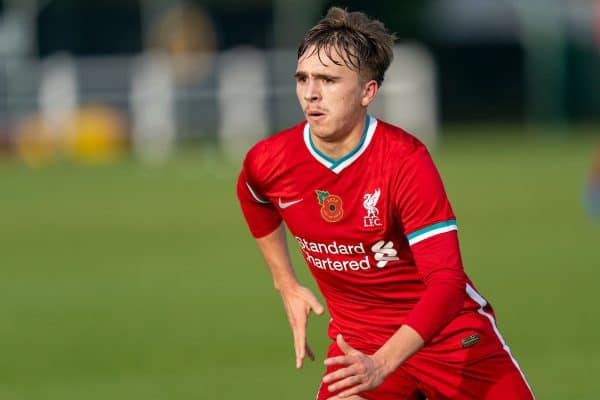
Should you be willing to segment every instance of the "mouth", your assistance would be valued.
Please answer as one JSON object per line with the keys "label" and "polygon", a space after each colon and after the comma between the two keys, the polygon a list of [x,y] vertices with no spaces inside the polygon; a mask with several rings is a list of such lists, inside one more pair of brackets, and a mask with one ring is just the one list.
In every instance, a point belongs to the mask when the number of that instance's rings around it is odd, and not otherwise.
{"label": "mouth", "polygon": [[318,110],[307,110],[306,109],[305,114],[309,119],[316,120],[321,119],[325,116],[325,112]]}

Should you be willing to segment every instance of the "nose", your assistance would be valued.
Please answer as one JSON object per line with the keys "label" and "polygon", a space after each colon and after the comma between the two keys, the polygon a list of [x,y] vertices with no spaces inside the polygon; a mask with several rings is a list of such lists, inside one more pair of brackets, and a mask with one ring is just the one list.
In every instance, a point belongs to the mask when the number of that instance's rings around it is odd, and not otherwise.
{"label": "nose", "polygon": [[309,79],[306,83],[304,90],[303,96],[305,100],[309,102],[313,102],[319,100],[320,98],[320,91],[317,82],[313,79]]}

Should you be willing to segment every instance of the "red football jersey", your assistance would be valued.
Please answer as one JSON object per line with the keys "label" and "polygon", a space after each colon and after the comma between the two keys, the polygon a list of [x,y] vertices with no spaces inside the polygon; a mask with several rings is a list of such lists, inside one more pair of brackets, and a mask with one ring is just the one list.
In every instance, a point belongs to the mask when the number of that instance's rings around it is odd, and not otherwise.
{"label": "red football jersey", "polygon": [[399,128],[367,116],[367,123],[360,142],[354,150],[340,160],[332,160],[322,153],[312,144],[309,125],[305,122],[259,142],[247,154],[238,182],[238,195],[245,218],[253,235],[259,238],[271,233],[283,220],[294,237],[325,299],[331,318],[328,335],[333,339],[341,332],[350,344],[364,351],[375,351],[403,324],[409,324],[430,344],[438,344],[436,352],[469,347],[460,341],[477,331],[477,327],[489,322],[491,309],[487,303],[474,289],[463,271],[458,243],[456,221],[439,175],[424,145],[415,138]]}

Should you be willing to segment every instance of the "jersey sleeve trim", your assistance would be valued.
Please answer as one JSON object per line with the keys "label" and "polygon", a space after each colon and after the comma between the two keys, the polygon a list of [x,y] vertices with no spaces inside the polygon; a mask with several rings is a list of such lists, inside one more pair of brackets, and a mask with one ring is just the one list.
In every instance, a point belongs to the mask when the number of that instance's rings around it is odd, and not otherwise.
{"label": "jersey sleeve trim", "polygon": [[267,204],[271,203],[269,201],[262,198],[256,194],[256,193],[249,184],[247,181],[245,184],[253,198],[258,202],[262,204]]}
{"label": "jersey sleeve trim", "polygon": [[408,242],[412,247],[412,245],[439,234],[457,230],[456,220],[450,220],[441,222],[430,225],[407,235]]}

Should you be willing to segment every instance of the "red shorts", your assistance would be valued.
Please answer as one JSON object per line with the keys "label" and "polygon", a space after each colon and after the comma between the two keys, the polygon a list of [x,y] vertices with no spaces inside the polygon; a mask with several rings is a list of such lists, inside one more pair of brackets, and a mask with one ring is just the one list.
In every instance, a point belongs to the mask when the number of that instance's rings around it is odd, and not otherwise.
{"label": "red shorts", "polygon": [[[533,400],[534,396],[518,365],[492,326],[484,331],[479,331],[482,343],[475,344],[472,348],[464,349],[459,361],[440,352],[436,354],[436,344],[427,346],[414,355],[384,380],[380,386],[371,391],[360,393],[361,397],[370,400],[418,400],[422,399],[435,400]],[[324,400],[338,394],[329,392],[326,384],[322,384],[316,399]],[[328,358],[343,354],[334,341],[328,349]],[[340,366],[327,367],[326,374],[340,368]],[[487,341],[488,345],[483,344]]]}

